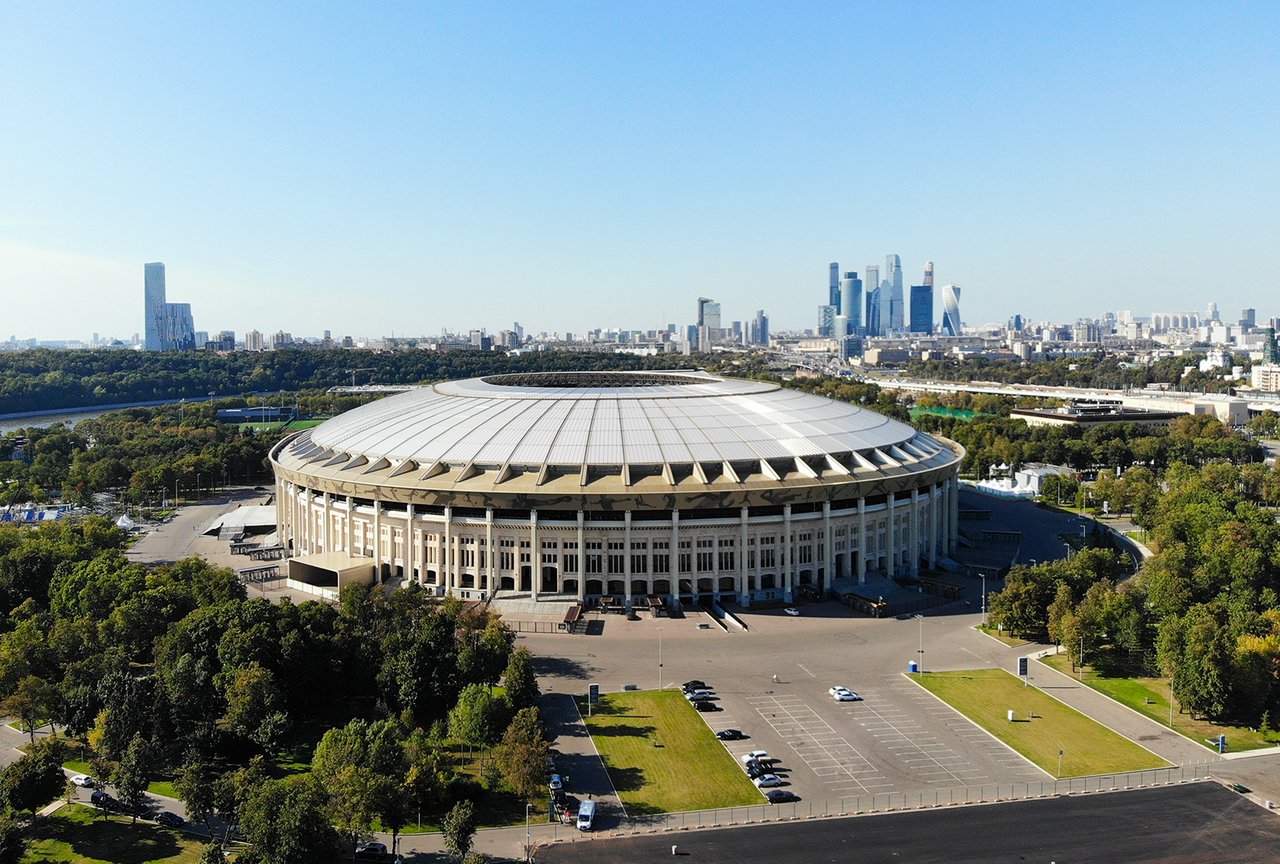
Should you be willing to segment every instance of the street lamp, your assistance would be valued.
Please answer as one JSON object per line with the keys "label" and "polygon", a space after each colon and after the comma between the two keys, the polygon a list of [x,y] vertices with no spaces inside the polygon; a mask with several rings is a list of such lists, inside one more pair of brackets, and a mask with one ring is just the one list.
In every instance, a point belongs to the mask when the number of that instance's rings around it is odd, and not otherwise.
{"label": "street lamp", "polygon": [[531,862],[531,837],[530,820],[531,804],[526,802],[526,830],[525,859],[526,863]]}
{"label": "street lamp", "polygon": [[982,582],[982,600],[981,604],[982,618],[982,626],[987,627],[987,594],[985,584],[985,572],[980,574]]}
{"label": "street lamp", "polygon": [[923,674],[925,670],[923,658],[924,653],[923,644],[923,626],[924,616],[921,614],[916,614],[912,617],[918,619],[919,625],[919,646],[918,650],[919,662],[919,673]]}
{"label": "street lamp", "polygon": [[657,626],[658,638],[658,674],[657,689],[661,690],[663,686],[662,683],[663,672],[662,649],[662,637],[663,627]]}

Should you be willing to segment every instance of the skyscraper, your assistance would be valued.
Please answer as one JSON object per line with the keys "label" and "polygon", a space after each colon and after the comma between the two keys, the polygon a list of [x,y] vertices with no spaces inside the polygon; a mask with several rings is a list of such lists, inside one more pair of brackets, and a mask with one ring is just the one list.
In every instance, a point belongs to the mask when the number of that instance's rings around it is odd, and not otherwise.
{"label": "skyscraper", "polygon": [[910,286],[910,323],[909,330],[913,333],[932,333],[933,293],[933,262],[927,262],[925,271],[923,284]]}
{"label": "skyscraper", "polygon": [[839,293],[840,289],[840,274],[838,262],[831,262],[829,265],[829,289],[828,304],[836,307],[836,314],[840,314],[843,310],[839,309],[840,299]]}
{"label": "skyscraper", "polygon": [[164,325],[166,296],[165,277],[165,264],[158,262],[144,264],[144,349],[148,351],[163,351],[162,336]]}
{"label": "skyscraper", "polygon": [[871,336],[881,336],[881,296],[878,265],[867,265],[865,269],[865,280],[866,314],[864,320],[866,335]]}
{"label": "skyscraper", "polygon": [[838,333],[837,336],[841,336],[861,332],[862,281],[858,279],[856,271],[849,271],[844,273],[840,288],[840,304],[841,314],[848,319],[848,333]]}
{"label": "skyscraper", "polygon": [[958,306],[961,290],[959,286],[952,284],[946,284],[942,290],[942,296],[944,311],[942,322],[942,334],[949,336],[961,336],[961,320]]}
{"label": "skyscraper", "polygon": [[834,335],[834,320],[838,314],[835,305],[825,304],[818,307],[819,313],[818,334],[820,337],[829,338]]}
{"label": "skyscraper", "polygon": [[[886,298],[882,298],[882,305],[887,299],[888,313],[887,318],[889,331],[900,332],[905,328],[904,313],[904,283],[900,258],[897,254],[886,255],[886,281],[890,287]],[[886,319],[882,308],[882,324]]]}
{"label": "skyscraper", "polygon": [[764,310],[758,310],[753,321],[750,324],[750,332],[751,340],[754,344],[766,346],[769,344],[769,322]]}

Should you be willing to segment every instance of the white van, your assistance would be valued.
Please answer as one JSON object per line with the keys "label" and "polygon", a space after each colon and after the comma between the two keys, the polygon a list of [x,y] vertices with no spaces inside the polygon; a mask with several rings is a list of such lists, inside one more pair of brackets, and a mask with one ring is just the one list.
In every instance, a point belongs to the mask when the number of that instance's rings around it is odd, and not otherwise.
{"label": "white van", "polygon": [[596,802],[589,800],[579,804],[577,820],[577,828],[581,831],[591,831],[596,806]]}

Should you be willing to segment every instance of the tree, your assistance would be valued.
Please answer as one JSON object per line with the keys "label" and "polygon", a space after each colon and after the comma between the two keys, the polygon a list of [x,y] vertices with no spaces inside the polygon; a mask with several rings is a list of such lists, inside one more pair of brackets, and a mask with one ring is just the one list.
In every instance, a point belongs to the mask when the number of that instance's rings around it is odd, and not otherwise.
{"label": "tree", "polygon": [[28,811],[34,815],[38,810],[58,798],[62,793],[66,783],[66,778],[61,767],[63,748],[61,740],[56,738],[47,738],[31,746],[31,751],[0,771],[0,801],[15,811]]}
{"label": "tree", "polygon": [[1050,638],[1058,645],[1062,645],[1064,641],[1062,635],[1061,623],[1064,617],[1071,614],[1074,604],[1071,588],[1065,581],[1060,581],[1057,585],[1055,596],[1047,611],[1047,627]]}
{"label": "tree", "polygon": [[512,791],[531,802],[544,792],[547,775],[546,763],[549,747],[537,708],[526,708],[519,710],[504,733],[502,743],[495,751],[495,759],[504,781]]}
{"label": "tree", "polygon": [[519,710],[532,707],[536,704],[538,691],[529,651],[524,646],[513,651],[503,676],[507,698],[514,709]]}
{"label": "tree", "polygon": [[305,774],[279,780],[267,781],[256,788],[245,801],[239,812],[241,830],[253,845],[262,864],[294,864],[298,862],[330,860],[338,837],[325,812],[325,794],[314,779]]}
{"label": "tree", "polygon": [[464,858],[470,851],[477,827],[477,823],[474,806],[470,800],[458,801],[446,816],[442,824],[442,831],[445,849],[460,859]]}
{"label": "tree", "polygon": [[189,819],[196,822],[202,822],[211,837],[213,833],[210,821],[215,809],[215,796],[214,777],[212,766],[203,762],[193,762],[184,766],[178,771],[173,784],[178,797],[183,801]]}
{"label": "tree", "polygon": [[448,725],[450,736],[461,742],[482,747],[494,743],[500,731],[499,723],[504,707],[501,701],[495,698],[488,688],[478,684],[471,684],[464,688],[457,703],[449,714]]}
{"label": "tree", "polygon": [[57,698],[56,688],[44,680],[33,675],[28,675],[19,682],[15,691],[0,704],[0,714],[15,716],[27,727],[32,744],[35,740],[36,727],[48,720],[54,709]]}
{"label": "tree", "polygon": [[202,851],[199,859],[198,864],[225,864],[225,860],[222,844],[217,842],[210,842]]}
{"label": "tree", "polygon": [[256,663],[237,670],[225,693],[228,708],[220,723],[226,728],[257,743],[263,750],[268,752],[274,749],[287,727],[288,717],[282,710],[282,700],[274,682],[273,673]]}
{"label": "tree", "polygon": [[456,778],[456,774],[446,761],[443,741],[417,728],[404,742],[404,753],[408,765],[403,787],[410,801],[416,809],[419,824],[423,809],[430,810],[445,801]]}
{"label": "tree", "polygon": [[148,780],[147,772],[148,756],[147,744],[141,735],[135,735],[121,760],[113,778],[113,782],[121,802],[132,816],[132,821],[135,825],[138,814],[144,804]]}
{"label": "tree", "polygon": [[20,820],[10,811],[0,808],[0,864],[21,864],[26,855],[27,841],[24,822]]}

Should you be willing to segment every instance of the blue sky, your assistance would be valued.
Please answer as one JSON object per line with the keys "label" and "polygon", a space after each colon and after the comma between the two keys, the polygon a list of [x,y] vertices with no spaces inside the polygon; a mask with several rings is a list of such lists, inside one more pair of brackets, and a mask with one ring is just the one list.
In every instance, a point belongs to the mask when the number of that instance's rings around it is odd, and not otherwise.
{"label": "blue sky", "polygon": [[528,330],[646,327],[691,320],[697,295],[719,298],[727,321],[767,309],[776,328],[813,326],[832,259],[853,270],[901,254],[909,285],[932,258],[940,281],[962,285],[964,319],[975,324],[1021,312],[1037,320],[1131,309],[1138,314],[1219,304],[1230,319],[1245,305],[1280,316],[1270,252],[1275,244],[1280,154],[1280,4],[678,3],[0,3],[0,84],[7,130],[0,137],[0,334],[62,339],[141,330],[142,263],[166,262],[170,300],[192,302],[198,328],[374,335],[524,324]]}

